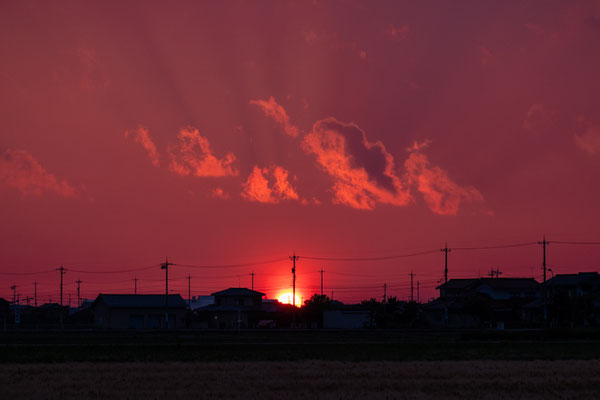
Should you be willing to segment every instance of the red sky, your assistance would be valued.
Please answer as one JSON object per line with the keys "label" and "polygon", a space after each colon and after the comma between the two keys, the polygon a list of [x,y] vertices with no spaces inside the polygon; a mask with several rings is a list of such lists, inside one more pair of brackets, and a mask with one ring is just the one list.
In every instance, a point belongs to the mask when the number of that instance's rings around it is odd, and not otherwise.
{"label": "red sky", "polygon": [[[205,294],[235,285],[250,286],[250,272],[255,271],[255,288],[275,297],[291,288],[289,255],[335,258],[368,258],[437,250],[424,256],[376,261],[321,261],[299,258],[297,289],[305,297],[319,288],[319,269],[325,269],[325,291],[346,302],[383,295],[384,282],[390,295],[407,299],[411,270],[421,284],[421,299],[434,296],[436,283],[443,276],[443,247],[473,247],[536,242],[544,235],[551,241],[600,241],[599,185],[600,151],[600,1],[444,2],[269,1],[261,2],[66,2],[21,1],[0,4],[0,102],[1,112],[0,161],[0,296],[11,298],[13,283],[22,297],[32,294],[35,279],[41,300],[57,299],[60,263],[70,270],[65,276],[65,296],[75,296],[76,279],[82,279],[82,297],[93,297],[99,292],[131,292],[137,275],[139,292],[161,293],[164,276],[157,265],[167,256],[175,263],[190,265],[227,265],[279,259],[284,261],[247,267],[195,268],[173,266],[171,287],[187,296],[187,274],[192,276],[192,295]],[[541,277],[541,247],[536,245],[505,249],[450,252],[449,277],[484,276],[492,265],[508,276]],[[548,249],[548,262],[555,273],[598,270],[597,247],[552,243]]]}

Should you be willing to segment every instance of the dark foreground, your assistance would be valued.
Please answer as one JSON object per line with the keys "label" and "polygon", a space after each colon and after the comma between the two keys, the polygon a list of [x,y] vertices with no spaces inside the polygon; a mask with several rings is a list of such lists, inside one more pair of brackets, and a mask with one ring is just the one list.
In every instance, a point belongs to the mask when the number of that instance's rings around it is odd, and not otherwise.
{"label": "dark foreground", "polygon": [[3,389],[3,398],[18,399],[32,398],[63,399],[127,398],[132,399],[184,398],[271,399],[354,399],[377,398],[412,399],[464,398],[499,399],[557,399],[562,398],[595,399],[600,382],[600,361],[565,360],[561,361],[440,361],[396,362],[383,361],[353,362],[304,360],[292,362],[234,362],[100,363],[24,364],[0,364],[0,385]]}
{"label": "dark foreground", "polygon": [[521,399],[598,398],[597,389],[600,382],[600,332],[594,330],[572,331],[404,331],[281,331],[77,332],[73,331],[33,332],[0,332],[0,378],[1,398],[85,399],[103,398],[156,399],[160,398],[317,399],[352,399],[375,398],[413,399],[466,398],[489,399]]}
{"label": "dark foreground", "polygon": [[600,332],[588,330],[584,331],[408,331],[248,331],[244,332],[196,331],[162,332],[8,332],[0,334],[0,363],[79,362],[180,362],[263,361],[291,361],[310,360],[363,362],[370,361],[517,360],[600,360]]}

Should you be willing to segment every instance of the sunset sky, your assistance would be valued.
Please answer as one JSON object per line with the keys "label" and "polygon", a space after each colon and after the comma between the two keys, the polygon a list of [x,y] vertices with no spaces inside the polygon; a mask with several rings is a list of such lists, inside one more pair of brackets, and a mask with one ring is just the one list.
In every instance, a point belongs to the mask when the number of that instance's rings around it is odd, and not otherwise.
{"label": "sunset sky", "polygon": [[[325,269],[325,292],[346,303],[383,295],[384,282],[389,296],[410,297],[410,271],[420,283],[421,301],[437,295],[435,288],[443,275],[443,247],[482,247],[532,243],[526,246],[483,250],[453,250],[449,255],[449,278],[485,276],[493,265],[507,277],[534,277],[541,281],[542,235],[552,241],[600,241],[600,1],[476,1],[387,2],[351,1],[153,1],[5,1],[0,4],[0,222],[0,296],[11,299],[13,283],[21,297],[31,296],[37,280],[39,302],[58,301],[60,264],[69,270],[65,276],[65,296],[76,297],[76,280],[81,279],[82,297],[94,298],[98,292],[131,293],[137,276],[139,293],[163,293],[165,276],[158,265],[166,258],[179,265],[170,268],[170,287],[187,298],[187,275],[191,275],[192,295],[205,295],[229,287],[249,287],[253,271],[255,288],[274,298],[291,289],[290,254],[297,253],[297,290],[304,299],[319,290],[319,269]],[[599,246],[550,243],[547,262],[554,273],[600,270]],[[311,258],[376,258],[430,251],[427,255],[394,259],[363,261],[316,260]]]}

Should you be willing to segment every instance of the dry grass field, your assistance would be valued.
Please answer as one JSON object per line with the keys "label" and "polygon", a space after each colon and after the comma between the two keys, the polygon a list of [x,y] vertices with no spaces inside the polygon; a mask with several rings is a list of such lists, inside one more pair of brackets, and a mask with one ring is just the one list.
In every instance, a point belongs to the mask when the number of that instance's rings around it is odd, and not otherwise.
{"label": "dry grass field", "polygon": [[316,361],[305,360],[281,362],[212,362],[90,363],[6,364],[0,365],[0,385],[3,399],[97,399],[121,398],[134,399],[220,399],[267,399],[284,400],[307,399],[362,399],[366,398],[393,399],[597,399],[600,385],[600,360],[524,361],[427,361],[405,362],[374,361],[364,362]]}

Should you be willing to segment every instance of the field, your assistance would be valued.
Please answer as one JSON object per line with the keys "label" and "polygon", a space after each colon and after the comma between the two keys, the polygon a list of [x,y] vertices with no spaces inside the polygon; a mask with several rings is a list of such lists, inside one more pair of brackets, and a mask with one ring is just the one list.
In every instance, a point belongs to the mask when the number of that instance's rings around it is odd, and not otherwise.
{"label": "field", "polygon": [[0,332],[0,386],[3,398],[85,399],[90,398],[123,398],[136,399],[173,398],[304,399],[351,399],[374,398],[424,399],[455,398],[501,399],[598,398],[597,392],[600,382],[600,348],[599,331],[523,331],[507,332],[485,331],[230,331],[128,332]]}
{"label": "field", "polygon": [[42,398],[47,399],[127,398],[132,399],[182,398],[283,399],[353,399],[376,398],[419,399],[453,398],[510,399],[543,399],[562,398],[593,399],[598,397],[597,389],[600,384],[600,361],[485,361],[349,362],[304,360],[288,362],[124,363],[13,364],[0,366],[0,386],[6,399]]}

